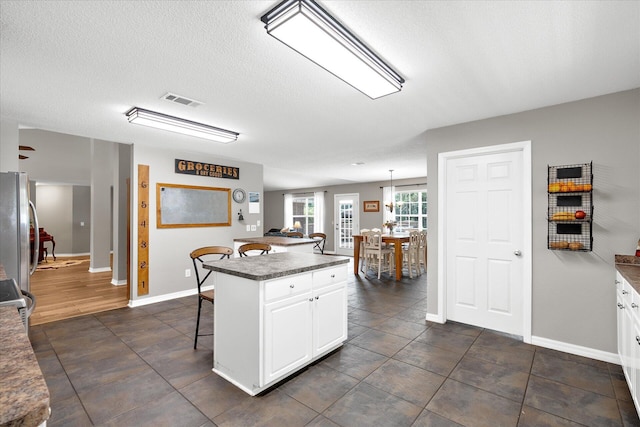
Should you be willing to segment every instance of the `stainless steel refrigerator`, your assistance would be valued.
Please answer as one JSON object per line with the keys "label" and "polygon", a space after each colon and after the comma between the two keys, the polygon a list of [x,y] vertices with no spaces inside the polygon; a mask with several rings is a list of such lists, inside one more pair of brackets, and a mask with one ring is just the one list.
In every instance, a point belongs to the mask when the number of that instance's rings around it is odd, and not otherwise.
{"label": "stainless steel refrigerator", "polygon": [[[39,243],[39,231],[37,216],[34,205],[29,199],[29,182],[27,174],[22,172],[1,172],[0,177],[0,262],[4,267],[7,277],[15,280],[22,291],[30,292],[30,276],[35,270],[37,266]],[[34,242],[30,243],[30,227],[34,227]],[[33,248],[33,255],[31,256],[31,248]]]}

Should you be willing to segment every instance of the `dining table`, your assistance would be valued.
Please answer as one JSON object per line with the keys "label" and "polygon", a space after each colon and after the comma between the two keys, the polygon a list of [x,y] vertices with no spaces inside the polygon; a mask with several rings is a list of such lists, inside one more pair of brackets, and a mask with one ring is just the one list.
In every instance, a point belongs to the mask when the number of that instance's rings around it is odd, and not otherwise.
{"label": "dining table", "polygon": [[[404,243],[408,243],[410,234],[407,232],[396,232],[389,234],[382,234],[381,238],[384,243],[393,244],[395,248],[395,274],[396,280],[401,280],[402,276],[403,259],[402,244]],[[353,235],[354,241],[354,274],[358,276],[359,270],[359,266],[360,248],[363,237],[360,233],[357,235]]]}

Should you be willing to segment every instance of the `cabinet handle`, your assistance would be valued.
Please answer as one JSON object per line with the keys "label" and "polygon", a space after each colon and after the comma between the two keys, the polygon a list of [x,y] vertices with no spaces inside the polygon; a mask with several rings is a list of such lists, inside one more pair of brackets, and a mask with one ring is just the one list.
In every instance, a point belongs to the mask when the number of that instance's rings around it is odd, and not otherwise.
{"label": "cabinet handle", "polygon": [[615,284],[620,284],[621,282],[617,280],[615,280]]}
{"label": "cabinet handle", "polygon": [[636,336],[636,340],[639,345],[640,343],[640,336]]}
{"label": "cabinet handle", "polygon": [[330,278],[331,276],[331,278],[335,278],[335,274],[331,274]]}
{"label": "cabinet handle", "polygon": [[628,291],[624,290],[622,290],[622,294],[624,295],[628,294]]}
{"label": "cabinet handle", "polygon": [[315,299],[318,300],[319,298],[319,296],[315,296]]}
{"label": "cabinet handle", "polygon": [[621,303],[617,303],[618,308],[623,309],[624,309],[624,307]]}
{"label": "cabinet handle", "polygon": [[292,289],[295,287],[294,284],[291,284],[290,287]]}
{"label": "cabinet handle", "polygon": [[313,298],[309,298],[309,301],[312,302],[313,302]]}
{"label": "cabinet handle", "polygon": [[633,307],[634,309],[638,307],[638,305],[634,303],[632,303],[631,305],[632,309]]}

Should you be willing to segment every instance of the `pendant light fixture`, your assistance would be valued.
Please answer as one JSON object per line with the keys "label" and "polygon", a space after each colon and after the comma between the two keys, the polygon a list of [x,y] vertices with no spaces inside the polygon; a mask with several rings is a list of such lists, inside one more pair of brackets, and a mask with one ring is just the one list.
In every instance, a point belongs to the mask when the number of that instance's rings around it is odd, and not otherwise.
{"label": "pendant light fixture", "polygon": [[385,203],[385,206],[390,210],[388,211],[393,212],[394,207],[395,193],[393,185],[393,169],[391,169],[390,171],[389,169],[390,175],[390,201],[387,203]]}
{"label": "pendant light fixture", "polygon": [[267,33],[358,90],[373,99],[400,91],[405,80],[336,19],[323,9],[314,0],[285,0],[261,17]]}

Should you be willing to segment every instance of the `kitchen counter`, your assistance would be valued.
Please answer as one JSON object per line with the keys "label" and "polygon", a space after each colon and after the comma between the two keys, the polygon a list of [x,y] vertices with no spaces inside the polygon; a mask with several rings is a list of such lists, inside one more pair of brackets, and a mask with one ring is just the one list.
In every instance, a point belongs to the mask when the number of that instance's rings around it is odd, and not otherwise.
{"label": "kitchen counter", "polygon": [[[251,257],[237,258],[207,262],[203,266],[208,269],[219,272],[256,281],[263,281],[319,269],[348,263],[350,259],[347,257],[300,253],[285,252]],[[301,239],[291,238],[291,240],[303,240]]]}
{"label": "kitchen counter", "polygon": [[49,419],[50,395],[44,378],[19,315],[17,309],[9,306],[0,308],[0,358],[2,362],[0,368],[0,426],[37,426]]}
{"label": "kitchen counter", "polygon": [[260,237],[238,238],[234,239],[234,242],[251,243],[264,243],[277,246],[284,246],[282,247],[310,244],[317,242],[313,239],[305,238],[296,238],[277,236],[262,236]]}
{"label": "kitchen counter", "polygon": [[[49,417],[50,398],[49,391],[16,307],[0,307],[0,365],[0,426],[37,426],[46,421]],[[0,279],[7,279],[4,268],[0,263]]]}
{"label": "kitchen counter", "polygon": [[640,257],[631,256],[625,255],[615,255],[615,265],[617,270],[624,278],[636,291],[636,292],[640,293]]}

